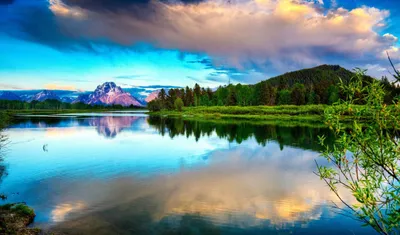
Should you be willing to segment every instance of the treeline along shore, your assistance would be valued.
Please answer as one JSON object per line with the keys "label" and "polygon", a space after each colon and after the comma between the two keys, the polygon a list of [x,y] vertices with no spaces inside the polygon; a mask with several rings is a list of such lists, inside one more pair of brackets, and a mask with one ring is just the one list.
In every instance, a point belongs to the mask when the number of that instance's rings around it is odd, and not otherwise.
{"label": "treeline along shore", "polygon": [[[161,90],[155,100],[149,102],[148,107],[152,112],[169,111],[183,111],[191,113],[201,112],[215,114],[217,110],[218,113],[234,115],[255,114],[319,114],[323,113],[324,105],[330,105],[340,100],[346,100],[345,93],[341,90],[341,85],[347,85],[356,74],[339,66],[329,65],[323,65],[314,68],[301,70],[284,74],[253,85],[241,85],[243,84],[220,86],[216,90],[200,87],[197,83],[193,88],[177,89]],[[379,81],[384,88],[385,94],[384,100],[388,105],[392,104],[394,99],[400,95],[400,87],[384,77]],[[372,82],[375,78],[369,76],[363,75],[363,83],[367,84]],[[356,104],[363,105],[362,99]],[[195,109],[192,107],[206,107],[207,108]],[[294,106],[306,106],[298,109]],[[248,109],[248,106],[257,106],[256,108],[252,107]],[[275,108],[262,108],[262,106],[269,107]],[[363,93],[358,95],[362,97]],[[215,106],[219,108],[212,108]]]}

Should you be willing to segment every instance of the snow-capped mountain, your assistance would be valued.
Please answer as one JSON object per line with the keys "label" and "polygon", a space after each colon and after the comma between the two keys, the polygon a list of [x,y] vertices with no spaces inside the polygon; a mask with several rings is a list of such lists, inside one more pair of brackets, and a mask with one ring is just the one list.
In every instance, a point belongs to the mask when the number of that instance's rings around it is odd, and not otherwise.
{"label": "snow-capped mountain", "polygon": [[137,106],[143,106],[140,102],[128,92],[124,92],[121,87],[117,86],[114,82],[107,82],[103,84],[98,86],[94,92],[88,95],[87,94],[79,96],[73,103],[81,102],[92,105],[112,105],[116,104],[117,105],[128,106],[132,105]]}
{"label": "snow-capped mountain", "polygon": [[9,91],[5,91],[1,93],[0,96],[0,100],[21,100],[21,97],[14,93]]}
{"label": "snow-capped mountain", "polygon": [[30,102],[35,100],[38,101],[44,101],[49,99],[60,100],[59,96],[54,92],[49,90],[43,90],[35,95],[29,100]]}

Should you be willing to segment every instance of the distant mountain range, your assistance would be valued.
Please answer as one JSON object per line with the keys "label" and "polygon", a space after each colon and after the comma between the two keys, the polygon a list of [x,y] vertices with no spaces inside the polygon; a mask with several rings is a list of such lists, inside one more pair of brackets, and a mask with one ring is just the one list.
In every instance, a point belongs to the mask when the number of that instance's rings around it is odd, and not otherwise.
{"label": "distant mountain range", "polygon": [[[149,102],[156,99],[161,89],[167,90],[174,88],[181,88],[174,86],[162,86],[158,85],[148,86],[141,86],[126,88],[122,88],[118,86],[113,82],[107,82],[97,87],[93,92],[86,91],[84,92],[75,91],[57,90],[26,90],[0,91],[0,100],[17,100],[30,102],[34,100],[43,101],[49,99],[54,99],[69,103],[75,103],[80,102],[88,104],[108,105],[119,104],[125,106],[144,106]],[[283,74],[263,81],[281,89],[291,88],[296,83],[304,84],[306,88],[312,87],[317,90],[326,91],[330,85],[339,82],[339,76],[343,81],[347,81],[354,76],[354,73],[338,65],[323,65],[312,68],[299,70]],[[365,75],[365,79],[370,80],[371,77]],[[321,94],[320,97],[326,97]]]}
{"label": "distant mountain range", "polygon": [[64,99],[65,101],[72,100],[69,102],[71,102],[76,99],[79,95],[84,94],[89,92],[72,91],[68,90],[13,90],[1,91],[0,89],[0,100],[15,100],[26,101],[30,102],[33,100],[41,100],[50,99],[51,96],[55,99],[63,101]]}
{"label": "distant mountain range", "polygon": [[0,100],[12,100],[32,102],[33,101],[44,101],[49,99],[53,99],[68,103],[76,103],[80,102],[93,105],[111,105],[116,104],[126,106],[145,106],[149,102],[157,97],[158,92],[162,89],[179,88],[175,86],[162,86],[158,85],[150,86],[142,86],[127,88],[122,88],[118,86],[113,82],[107,82],[98,86],[93,92],[85,91],[84,92],[63,90],[24,90],[0,91]]}
{"label": "distant mountain range", "polygon": [[22,97],[21,97],[13,92],[7,91],[5,91],[1,93],[0,96],[0,100],[22,100]]}
{"label": "distant mountain range", "polygon": [[39,101],[41,102],[50,99],[57,100],[61,100],[59,96],[54,92],[50,90],[44,90],[36,94],[28,100],[29,102],[34,101]]}

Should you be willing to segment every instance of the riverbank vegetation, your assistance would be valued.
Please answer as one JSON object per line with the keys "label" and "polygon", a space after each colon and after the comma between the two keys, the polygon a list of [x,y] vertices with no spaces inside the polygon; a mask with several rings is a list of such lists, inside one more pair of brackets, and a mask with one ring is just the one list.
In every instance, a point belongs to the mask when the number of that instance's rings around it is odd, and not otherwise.
{"label": "riverbank vegetation", "polygon": [[14,204],[6,204],[0,206],[0,234],[8,234],[29,235],[33,235],[40,234],[42,230],[35,228],[27,228],[27,226],[31,224],[35,218],[35,214],[33,210],[24,204],[22,203],[18,203]]}
{"label": "riverbank vegetation", "polygon": [[[327,105],[305,105],[301,106],[291,105],[283,105],[281,106],[224,106],[213,106],[209,107],[205,106],[191,107],[183,107],[181,111],[175,110],[163,110],[155,112],[150,112],[151,115],[178,117],[183,117],[187,119],[193,117],[198,119],[201,118],[209,120],[224,119],[252,120],[256,121],[269,120],[292,121],[303,121],[324,123],[324,113],[331,106]],[[341,115],[341,120],[351,121],[355,113],[351,110],[362,109],[364,105],[352,105],[352,109],[345,110]],[[365,113],[361,118],[367,121],[371,117]]]}
{"label": "riverbank vegetation", "polygon": [[212,119],[230,119],[234,118],[236,119],[259,120],[301,120],[322,121],[323,114],[326,107],[325,105],[308,105],[304,106],[287,105],[283,106],[250,106],[246,107],[240,106],[211,106],[183,107],[180,111],[176,110],[163,110],[156,112],[151,112],[151,115],[174,116],[179,116]]}

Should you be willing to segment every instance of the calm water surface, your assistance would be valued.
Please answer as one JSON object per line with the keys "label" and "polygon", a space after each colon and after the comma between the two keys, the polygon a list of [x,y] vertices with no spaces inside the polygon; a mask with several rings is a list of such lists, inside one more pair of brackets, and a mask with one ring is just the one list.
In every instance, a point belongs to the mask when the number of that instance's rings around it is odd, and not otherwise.
{"label": "calm water surface", "polygon": [[4,163],[8,173],[0,184],[0,191],[8,194],[8,201],[15,202],[23,201],[34,208],[37,215],[34,226],[70,234],[339,234],[373,234],[371,229],[361,227],[359,223],[336,213],[331,207],[336,198],[313,172],[319,155],[318,135],[326,135],[329,141],[333,141],[332,134],[326,129],[317,125],[306,127],[293,127],[274,125],[257,125],[240,122],[211,122],[151,117],[138,113],[109,113],[105,114],[73,114],[61,116],[40,116],[20,117],[6,132],[11,142],[7,149]]}

